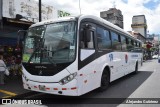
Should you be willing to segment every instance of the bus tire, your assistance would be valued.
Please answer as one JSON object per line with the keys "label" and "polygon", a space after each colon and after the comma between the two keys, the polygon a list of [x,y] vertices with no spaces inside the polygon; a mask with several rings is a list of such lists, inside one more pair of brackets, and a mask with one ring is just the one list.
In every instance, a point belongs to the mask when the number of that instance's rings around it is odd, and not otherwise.
{"label": "bus tire", "polygon": [[136,62],[136,64],[134,74],[137,74],[138,70],[138,62]]}
{"label": "bus tire", "polygon": [[110,80],[109,71],[104,71],[101,78],[101,86],[99,87],[99,91],[102,92],[106,90],[109,86]]}
{"label": "bus tire", "polygon": [[143,66],[143,59],[141,59],[141,66]]}

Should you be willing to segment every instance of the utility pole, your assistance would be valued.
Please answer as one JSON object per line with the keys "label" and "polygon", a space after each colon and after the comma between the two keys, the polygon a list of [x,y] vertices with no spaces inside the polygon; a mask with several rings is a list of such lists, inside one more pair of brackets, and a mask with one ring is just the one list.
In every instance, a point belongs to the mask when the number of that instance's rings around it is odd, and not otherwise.
{"label": "utility pole", "polygon": [[41,22],[41,0],[39,0],[39,22]]}
{"label": "utility pole", "polygon": [[160,64],[160,36],[159,38],[160,35],[158,35],[158,61]]}
{"label": "utility pole", "polygon": [[0,0],[0,29],[3,29],[3,24],[2,15],[3,9],[2,11],[3,7],[2,9],[3,3],[2,2],[4,1]]}
{"label": "utility pole", "polygon": [[81,15],[81,9],[80,0],[79,1],[79,9]]}

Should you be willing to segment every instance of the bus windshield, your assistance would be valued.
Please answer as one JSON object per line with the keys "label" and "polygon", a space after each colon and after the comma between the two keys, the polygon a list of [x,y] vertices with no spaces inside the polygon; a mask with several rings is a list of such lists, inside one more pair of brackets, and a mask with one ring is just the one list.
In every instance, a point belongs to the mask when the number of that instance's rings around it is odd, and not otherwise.
{"label": "bus windshield", "polygon": [[30,63],[41,63],[45,64],[56,63],[64,63],[73,61],[75,59],[76,39],[76,30],[75,21],[69,21],[65,22],[59,22],[51,24],[41,26],[33,27],[29,29],[26,38],[24,48],[23,58],[23,62]]}

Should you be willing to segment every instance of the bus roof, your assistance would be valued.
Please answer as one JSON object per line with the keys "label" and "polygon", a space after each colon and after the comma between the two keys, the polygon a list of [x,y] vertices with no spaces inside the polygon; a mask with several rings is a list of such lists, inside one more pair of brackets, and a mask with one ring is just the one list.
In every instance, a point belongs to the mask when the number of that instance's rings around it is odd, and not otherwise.
{"label": "bus roof", "polygon": [[77,18],[73,16],[68,16],[70,17],[66,17],[56,18],[52,19],[40,22],[38,22],[30,26],[30,27],[34,27],[43,25],[57,22],[66,21],[75,20]]}
{"label": "bus roof", "polygon": [[112,28],[117,30],[128,35],[130,37],[136,40],[136,38],[129,33],[130,32],[125,31],[119,27],[113,24],[108,21],[105,20],[105,19],[92,15],[79,15],[77,16],[72,16],[57,18],[48,20],[40,22],[37,23],[30,26],[31,27],[39,26],[52,23],[57,22],[65,21],[76,20],[78,18],[80,21],[86,18],[88,18],[96,20],[99,22],[104,24],[110,27],[112,27]]}
{"label": "bus roof", "polygon": [[121,28],[106,20],[102,18],[96,16],[90,15],[82,15],[79,17],[82,21],[82,19],[87,18],[94,19],[100,22],[101,23],[102,23],[108,26],[121,32],[126,34],[130,37],[135,39],[136,41],[136,38],[129,33],[130,32],[125,31]]}

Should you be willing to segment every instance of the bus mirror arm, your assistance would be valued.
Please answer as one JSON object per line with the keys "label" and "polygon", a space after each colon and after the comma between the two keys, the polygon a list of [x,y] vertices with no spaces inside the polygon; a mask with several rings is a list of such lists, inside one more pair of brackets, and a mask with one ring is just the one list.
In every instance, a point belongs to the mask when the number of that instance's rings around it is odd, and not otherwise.
{"label": "bus mirror arm", "polygon": [[18,39],[17,42],[18,40],[18,44],[19,46],[20,39],[21,37],[25,39],[27,37],[25,37],[27,33],[27,30],[19,30],[17,34],[18,35]]}
{"label": "bus mirror arm", "polygon": [[18,32],[18,36],[25,36],[27,32],[27,30],[19,30]]}

